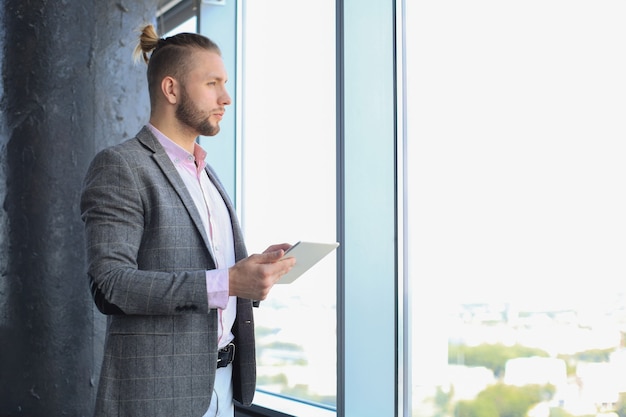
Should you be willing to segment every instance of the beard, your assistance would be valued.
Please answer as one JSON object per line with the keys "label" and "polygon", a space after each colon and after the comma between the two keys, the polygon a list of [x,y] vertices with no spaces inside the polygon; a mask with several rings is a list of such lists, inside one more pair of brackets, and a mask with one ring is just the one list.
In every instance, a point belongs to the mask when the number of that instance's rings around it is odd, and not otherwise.
{"label": "beard", "polygon": [[220,130],[219,124],[212,124],[209,119],[209,114],[198,108],[188,96],[185,85],[181,90],[180,103],[176,110],[176,116],[179,121],[186,126],[196,131],[199,135],[206,136],[215,136]]}

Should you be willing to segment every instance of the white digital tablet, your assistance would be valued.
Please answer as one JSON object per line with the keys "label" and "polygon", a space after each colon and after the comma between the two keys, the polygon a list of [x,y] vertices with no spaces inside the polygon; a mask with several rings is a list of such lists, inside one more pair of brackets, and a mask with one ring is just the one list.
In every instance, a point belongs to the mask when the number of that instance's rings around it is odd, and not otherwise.
{"label": "white digital tablet", "polygon": [[287,250],[282,259],[292,257],[296,258],[296,265],[276,283],[280,284],[286,284],[291,283],[339,246],[338,242],[330,243],[324,243],[300,241]]}

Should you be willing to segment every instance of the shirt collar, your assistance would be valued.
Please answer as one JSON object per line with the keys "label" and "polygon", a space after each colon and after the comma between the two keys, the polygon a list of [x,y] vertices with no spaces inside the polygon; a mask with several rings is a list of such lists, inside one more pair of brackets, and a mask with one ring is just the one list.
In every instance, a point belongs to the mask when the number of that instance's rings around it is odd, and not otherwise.
{"label": "shirt collar", "polygon": [[205,168],[207,152],[198,144],[194,142],[194,153],[193,155],[177,144],[151,124],[149,122],[147,126],[161,144],[173,163],[185,165],[189,167],[193,166],[194,170],[196,170],[198,174]]}

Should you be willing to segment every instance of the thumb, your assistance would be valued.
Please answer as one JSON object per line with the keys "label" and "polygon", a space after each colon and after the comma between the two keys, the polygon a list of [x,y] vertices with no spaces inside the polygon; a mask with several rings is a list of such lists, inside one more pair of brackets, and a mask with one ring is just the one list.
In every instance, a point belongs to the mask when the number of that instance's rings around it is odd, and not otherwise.
{"label": "thumb", "polygon": [[285,252],[285,251],[281,249],[279,250],[273,251],[262,253],[264,254],[258,255],[261,257],[260,262],[263,263],[273,263],[281,259]]}

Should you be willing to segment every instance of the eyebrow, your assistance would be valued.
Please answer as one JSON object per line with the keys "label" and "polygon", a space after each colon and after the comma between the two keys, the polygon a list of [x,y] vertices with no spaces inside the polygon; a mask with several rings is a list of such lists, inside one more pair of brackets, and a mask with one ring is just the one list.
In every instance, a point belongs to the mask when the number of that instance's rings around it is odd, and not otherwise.
{"label": "eyebrow", "polygon": [[218,75],[212,72],[205,73],[205,79],[210,79],[226,83],[228,80],[228,78],[226,78],[220,75]]}

